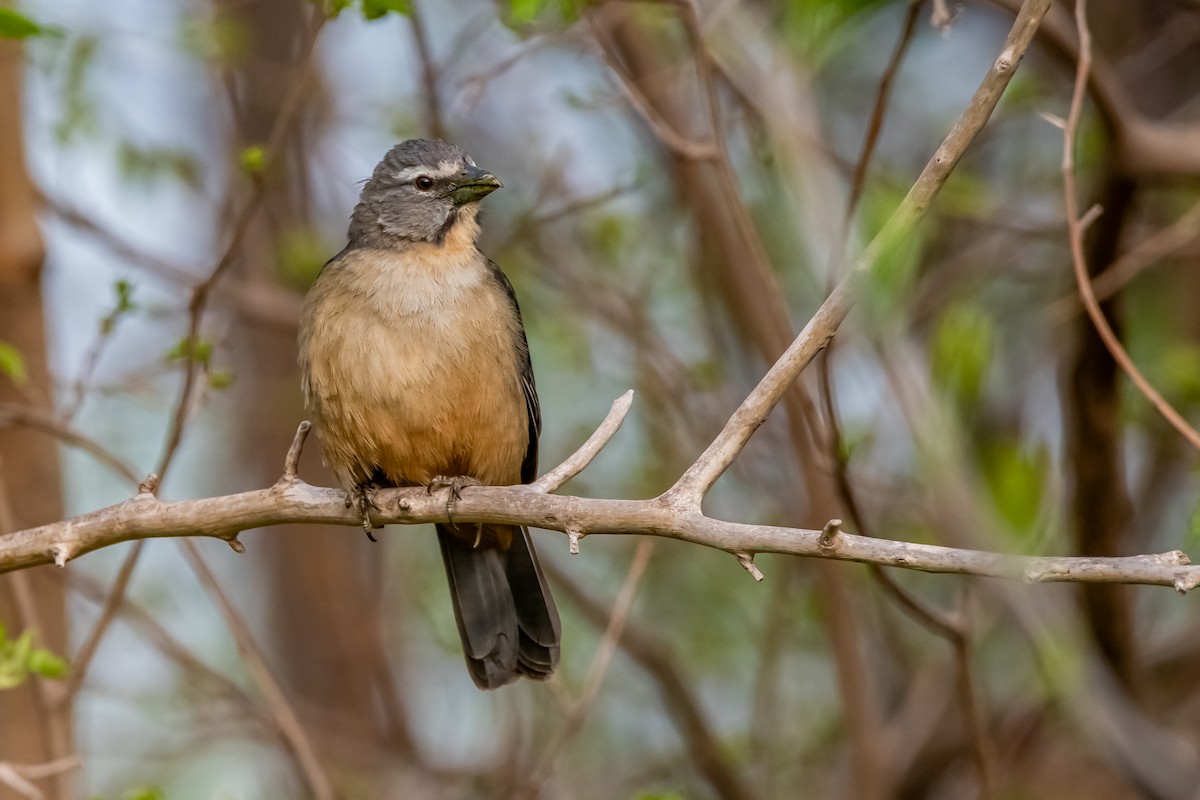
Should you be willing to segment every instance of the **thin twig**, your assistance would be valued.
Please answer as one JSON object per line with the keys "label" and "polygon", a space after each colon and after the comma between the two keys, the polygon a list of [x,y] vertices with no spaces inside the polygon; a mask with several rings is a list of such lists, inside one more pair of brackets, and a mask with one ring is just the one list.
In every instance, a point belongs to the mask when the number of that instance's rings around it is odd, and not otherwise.
{"label": "thin twig", "polygon": [[440,139],[446,138],[447,132],[442,111],[439,92],[438,69],[432,55],[427,36],[420,4],[414,0],[409,5],[409,22],[415,48],[420,62],[421,72],[422,99],[425,110],[424,127],[431,138]]}
{"label": "thin twig", "polygon": [[264,148],[264,159],[261,173],[252,184],[250,195],[237,218],[223,254],[207,277],[194,286],[188,308],[188,328],[184,339],[185,373],[156,473],[163,479],[179,447],[190,412],[199,370],[199,362],[193,351],[199,342],[201,324],[214,288],[236,260],[243,240],[249,231],[251,223],[265,196],[265,184],[262,178],[278,158],[283,138],[299,110],[311,72],[315,44],[326,19],[323,13],[314,10],[313,19],[303,43],[303,54],[283,99]]}
{"label": "thin twig", "polygon": [[888,64],[879,80],[867,128],[851,180],[846,216],[848,221],[862,196],[870,163],[883,126],[894,83],[914,36],[923,0],[908,0],[906,15],[901,27],[901,31]]}
{"label": "thin twig", "polygon": [[38,431],[56,438],[64,444],[82,450],[95,458],[99,462],[134,485],[140,480],[131,466],[103,445],[65,423],[55,415],[32,406],[12,403],[0,403],[0,427],[22,427]]}
{"label": "thin twig", "polygon": [[544,492],[553,493],[587,467],[620,428],[631,407],[634,391],[629,389],[625,394],[615,400],[602,423],[584,443],[567,459],[532,483],[531,487]]}
{"label": "thin twig", "polygon": [[1091,64],[1091,39],[1086,20],[1086,0],[1077,0],[1075,7],[1075,18],[1079,44],[1079,54],[1073,94],[1069,113],[1063,129],[1063,143],[1062,172],[1064,184],[1064,199],[1073,269],[1083,304],[1098,334],[1114,360],[1139,390],[1172,427],[1196,449],[1200,451],[1200,433],[1188,423],[1162,396],[1143,375],[1131,359],[1105,317],[1088,276],[1083,242],[1085,226],[1079,210],[1074,170],[1074,148],[1088,85],[1088,77]]}
{"label": "thin twig", "polygon": [[617,77],[616,86],[628,104],[639,116],[658,140],[662,142],[674,155],[689,161],[708,161],[719,157],[719,147],[712,142],[695,142],[675,131],[670,124],[644,96],[618,63],[590,15],[585,15],[605,62]]}
{"label": "thin twig", "polygon": [[265,659],[246,623],[222,589],[192,541],[184,540],[180,542],[182,553],[196,574],[201,584],[217,606],[235,640],[238,650],[269,706],[283,739],[294,757],[316,800],[335,800],[336,794],[299,719]]}
{"label": "thin twig", "polygon": [[637,594],[637,590],[654,549],[653,540],[641,539],[638,544],[622,585],[614,602],[606,628],[584,681],[580,696],[567,713],[565,727],[556,738],[529,781],[535,796],[541,796],[559,763],[566,748],[582,728],[610,668]]}

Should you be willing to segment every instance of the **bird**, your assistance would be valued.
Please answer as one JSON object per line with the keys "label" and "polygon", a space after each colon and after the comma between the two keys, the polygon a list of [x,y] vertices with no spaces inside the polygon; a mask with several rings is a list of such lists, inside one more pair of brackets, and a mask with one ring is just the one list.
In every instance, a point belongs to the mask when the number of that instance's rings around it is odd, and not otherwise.
{"label": "bird", "polygon": [[[347,495],[347,505],[356,502],[369,537],[374,493],[385,487],[424,486],[431,492],[448,488],[447,511],[465,486],[528,484],[536,478],[541,414],[526,334],[513,286],[503,271],[478,248],[480,201],[503,185],[458,146],[441,140],[413,139],[391,147],[365,183],[349,223],[346,248],[325,264],[305,298],[298,341],[303,394],[327,463]],[[527,527],[452,521],[435,526],[468,671],[480,689],[495,689],[523,678],[546,679],[558,664],[561,622]]]}

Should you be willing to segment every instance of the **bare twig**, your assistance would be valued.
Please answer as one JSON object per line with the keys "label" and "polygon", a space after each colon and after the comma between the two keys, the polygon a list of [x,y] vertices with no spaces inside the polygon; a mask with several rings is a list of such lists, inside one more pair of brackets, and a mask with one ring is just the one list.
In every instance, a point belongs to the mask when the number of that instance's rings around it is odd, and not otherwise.
{"label": "bare twig", "polygon": [[530,486],[542,492],[552,493],[585,469],[617,432],[631,408],[634,390],[630,390],[614,401],[606,418],[580,448],[563,462],[533,482]]}
{"label": "bare twig", "polygon": [[[260,175],[253,183],[250,195],[238,216],[223,253],[207,277],[193,287],[188,309],[188,328],[184,339],[185,373],[156,473],[163,478],[178,449],[189,415],[200,364],[193,351],[199,342],[200,330],[210,297],[218,283],[235,261],[242,242],[249,230],[253,217],[263,202],[265,187]],[[262,168],[264,175],[277,158],[283,138],[301,106],[311,71],[315,44],[326,19],[323,13],[314,10],[313,18],[303,44],[304,49],[299,68],[294,73],[264,147],[264,162]]]}
{"label": "bare twig", "polygon": [[[726,800],[750,800],[755,796],[729,758],[681,667],[681,659],[675,657],[659,638],[627,620],[619,644],[629,657],[650,675],[657,687],[667,712],[674,720],[690,754],[691,765],[710,783],[716,796]],[[554,582],[555,589],[576,606],[587,621],[598,629],[605,629],[611,618],[608,606],[590,595],[570,576],[561,572],[550,562],[543,565]]]}
{"label": "bare twig", "polygon": [[266,661],[247,625],[222,589],[192,541],[185,540],[180,543],[182,552],[205,589],[209,593],[225,620],[227,626],[233,635],[239,651],[271,710],[282,737],[294,757],[316,800],[335,800],[336,794],[295,712]]}
{"label": "bare twig", "polygon": [[606,63],[617,76],[616,86],[630,106],[639,116],[655,136],[660,141],[674,154],[680,158],[691,161],[705,161],[718,158],[720,148],[711,142],[695,142],[677,132],[671,125],[642,94],[633,80],[627,76],[610,50],[606,41],[589,14],[585,17],[591,26],[594,39],[598,42],[600,51]]}
{"label": "bare twig", "polygon": [[792,344],[733,415],[716,439],[663,498],[681,507],[696,506],[718,478],[722,475],[796,378],[825,346],[853,306],[856,283],[881,254],[899,242],[923,216],[968,147],[985,125],[1033,38],[1040,20],[1050,6],[1050,0],[1026,0],[1009,33],[1002,50],[978,88],[970,104],[935,153],[897,210],[839,283]]}
{"label": "bare twig", "polygon": [[447,135],[439,94],[438,68],[434,61],[428,41],[420,3],[412,2],[409,6],[409,22],[416,51],[420,62],[422,90],[422,99],[425,110],[424,128],[431,138],[444,139]]}
{"label": "bare twig", "polygon": [[853,172],[846,214],[849,219],[861,198],[867,173],[883,124],[894,83],[914,36],[923,0],[909,0],[900,35],[887,66],[879,80],[866,133]]}
{"label": "bare twig", "polygon": [[0,427],[9,426],[29,428],[49,435],[70,446],[83,450],[114,472],[136,485],[138,481],[134,469],[103,445],[65,423],[54,414],[31,406],[9,403],[0,403]]}
{"label": "bare twig", "polygon": [[609,670],[637,594],[637,590],[654,549],[653,540],[643,539],[638,544],[622,585],[615,600],[599,646],[586,676],[578,699],[567,713],[565,728],[557,737],[528,783],[538,797],[545,790],[547,782],[551,779],[565,749],[581,729]]}
{"label": "bare twig", "polygon": [[1200,434],[1162,396],[1142,374],[1128,354],[1105,317],[1088,276],[1083,240],[1086,226],[1085,218],[1080,215],[1074,172],[1074,147],[1088,86],[1088,78],[1091,65],[1091,40],[1086,18],[1086,0],[1078,0],[1075,6],[1075,16],[1079,47],[1079,54],[1073,94],[1069,114],[1063,129],[1063,145],[1062,172],[1064,184],[1064,198],[1072,263],[1081,299],[1098,334],[1112,357],[1139,390],[1172,427],[1195,448],[1200,450]]}

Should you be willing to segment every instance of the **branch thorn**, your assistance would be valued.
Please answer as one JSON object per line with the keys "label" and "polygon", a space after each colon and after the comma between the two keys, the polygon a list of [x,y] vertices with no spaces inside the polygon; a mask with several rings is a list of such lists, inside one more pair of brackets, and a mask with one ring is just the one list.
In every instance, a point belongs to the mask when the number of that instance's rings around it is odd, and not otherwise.
{"label": "branch thorn", "polygon": [[734,555],[743,569],[757,582],[763,582],[764,576],[760,569],[754,564],[754,554],[750,553],[735,553]]}
{"label": "branch thorn", "polygon": [[138,495],[152,495],[156,494],[159,482],[158,476],[154,473],[150,473],[146,477],[138,486]]}
{"label": "branch thorn", "polygon": [[310,420],[302,420],[298,426],[292,442],[286,455],[283,474],[283,481],[295,481],[298,476],[298,463],[306,437],[312,426]]}
{"label": "branch thorn", "polygon": [[578,555],[580,551],[580,541],[585,535],[579,528],[574,526],[566,528],[569,542],[569,553],[572,555]]}
{"label": "branch thorn", "polygon": [[64,568],[67,562],[71,557],[72,553],[70,547],[64,543],[60,543],[55,545],[50,549],[53,556],[55,565],[60,568]]}
{"label": "branch thorn", "polygon": [[842,520],[835,518],[828,521],[825,525],[820,536],[818,544],[821,549],[828,550],[834,547],[836,538],[841,531]]}

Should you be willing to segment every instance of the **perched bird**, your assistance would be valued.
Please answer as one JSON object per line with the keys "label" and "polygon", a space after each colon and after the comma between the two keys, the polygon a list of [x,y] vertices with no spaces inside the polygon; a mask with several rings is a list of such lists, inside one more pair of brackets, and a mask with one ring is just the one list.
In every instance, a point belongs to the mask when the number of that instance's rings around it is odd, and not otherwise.
{"label": "perched bird", "polygon": [[[408,140],[390,149],[366,183],[350,221],[347,247],[325,265],[306,298],[298,342],[304,394],[328,463],[350,499],[357,502],[369,536],[371,496],[378,487],[406,486],[449,487],[453,497],[468,484],[507,485],[530,482],[536,477],[540,411],[524,327],[512,285],[502,271],[477,248],[479,201],[502,185],[494,175],[482,169],[459,147],[440,140]],[[524,676],[541,680],[551,674],[559,658],[560,621],[527,529],[511,525],[439,524],[436,528],[469,672],[479,688],[494,689]]]}

